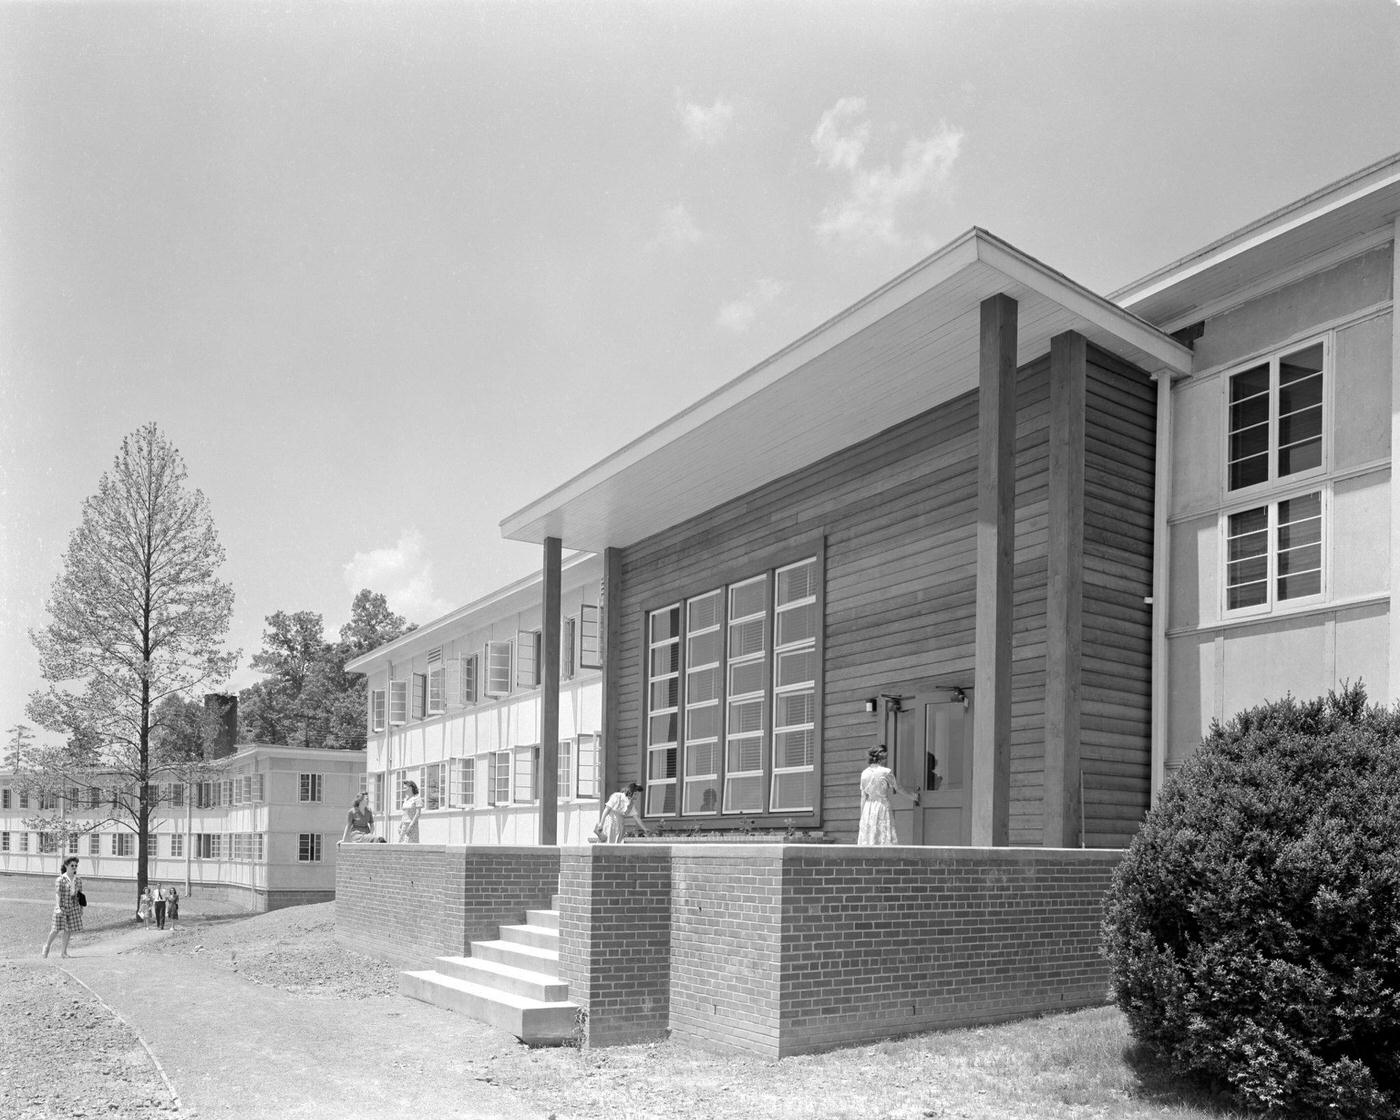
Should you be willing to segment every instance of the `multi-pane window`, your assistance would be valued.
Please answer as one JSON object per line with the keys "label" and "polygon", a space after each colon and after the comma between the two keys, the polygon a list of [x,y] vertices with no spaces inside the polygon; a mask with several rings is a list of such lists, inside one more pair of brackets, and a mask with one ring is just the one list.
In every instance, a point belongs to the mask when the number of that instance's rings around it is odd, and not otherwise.
{"label": "multi-pane window", "polygon": [[560,659],[561,680],[565,681],[572,680],[576,674],[576,662],[577,620],[571,616],[563,620],[561,628]]}
{"label": "multi-pane window", "polygon": [[59,845],[58,838],[56,834],[48,832],[40,832],[39,837],[38,850],[40,854],[53,854],[57,853]]}
{"label": "multi-pane window", "polygon": [[515,677],[517,687],[524,689],[534,688],[540,684],[540,656],[542,635],[539,630],[518,631],[516,643],[516,672]]}
{"label": "multi-pane window", "polygon": [[517,803],[531,803],[537,798],[536,783],[540,751],[538,746],[515,747],[513,751],[513,773],[514,786],[512,792],[512,800]]}
{"label": "multi-pane window", "polygon": [[401,680],[390,680],[389,685],[389,721],[391,725],[401,725],[407,722],[408,698],[408,682]]}
{"label": "multi-pane window", "polygon": [[442,648],[438,647],[428,653],[427,714],[439,714],[446,710],[446,667],[442,659]]}
{"label": "multi-pane window", "polygon": [[383,731],[386,725],[387,709],[387,695],[386,690],[378,689],[372,691],[370,695],[370,712],[371,730],[375,732]]}
{"label": "multi-pane window", "polygon": [[372,806],[375,813],[381,815],[385,813],[385,775],[381,773],[375,773],[372,780]]}
{"label": "multi-pane window", "polygon": [[98,856],[100,853],[100,845],[101,837],[99,833],[94,832],[89,834],[89,840],[88,851],[90,856]]}
{"label": "multi-pane window", "polygon": [[181,783],[175,783],[170,786],[170,798],[169,802],[172,808],[180,808],[184,806],[185,785]]}
{"label": "multi-pane window", "polygon": [[184,835],[179,833],[172,833],[170,836],[170,856],[173,858],[181,858],[184,854]]}
{"label": "multi-pane window", "polygon": [[484,652],[485,674],[485,695],[492,697],[507,696],[511,690],[512,643],[508,641],[487,641]]}
{"label": "multi-pane window", "polygon": [[0,832],[0,852],[7,852],[11,850],[11,835],[9,831]]}
{"label": "multi-pane window", "polygon": [[456,658],[449,676],[448,703],[463,706],[476,703],[478,699],[477,680],[477,670],[478,660],[476,654]]}
{"label": "multi-pane window", "polygon": [[11,790],[9,786],[0,787],[0,809],[9,810],[11,807]]}
{"label": "multi-pane window", "polygon": [[602,650],[601,611],[598,605],[591,604],[582,604],[580,608],[579,621],[579,667],[586,669],[602,669]]}
{"label": "multi-pane window", "polygon": [[577,740],[576,763],[577,797],[582,798],[595,798],[599,796],[601,785],[599,740],[596,735],[579,735]]}
{"label": "multi-pane window", "polygon": [[67,854],[74,856],[79,854],[79,845],[80,839],[77,833],[73,833],[68,836],[67,841]]}
{"label": "multi-pane window", "polygon": [[318,834],[299,834],[298,841],[298,862],[320,862],[322,858],[322,837]]}
{"label": "multi-pane window", "polygon": [[416,720],[424,718],[427,708],[428,679],[426,674],[416,674],[412,675],[412,690],[411,697],[412,703],[411,718]]}
{"label": "multi-pane window", "polygon": [[17,834],[18,838],[18,851],[21,853],[27,853],[29,850],[29,832],[22,831]]}
{"label": "multi-pane window", "polygon": [[323,775],[316,773],[301,773],[299,787],[299,801],[304,802],[321,802],[323,789]]}
{"label": "multi-pane window", "polygon": [[1283,353],[1231,375],[1228,379],[1228,490],[1233,491],[1311,471],[1323,466],[1323,413],[1326,346],[1321,340]]}
{"label": "multi-pane window", "polygon": [[475,779],[476,767],[474,758],[453,758],[451,762],[449,805],[453,807],[472,807],[475,802]]}
{"label": "multi-pane window", "polygon": [[489,771],[490,803],[494,805],[502,805],[509,804],[511,800],[511,753],[507,751],[497,751],[490,755]]}
{"label": "multi-pane window", "polygon": [[651,612],[647,619],[646,811],[650,815],[708,816],[718,814],[811,812],[817,797],[817,699],[819,672],[817,644],[820,621],[818,560],[808,558]]}
{"label": "multi-pane window", "polygon": [[135,838],[133,834],[124,831],[112,834],[112,855],[122,857],[129,857],[134,854]]}
{"label": "multi-pane window", "polygon": [[1283,602],[1320,595],[1323,589],[1322,494],[1316,491],[1231,514],[1227,518],[1226,609],[1230,611],[1266,608]]}
{"label": "multi-pane window", "polygon": [[424,809],[433,810],[446,807],[446,799],[448,790],[449,770],[448,761],[427,764],[423,769],[423,787]]}
{"label": "multi-pane window", "polygon": [[571,799],[573,795],[574,765],[573,742],[569,740],[563,740],[558,742],[557,769],[557,782],[556,791],[559,799]]}
{"label": "multi-pane window", "polygon": [[648,698],[646,810],[647,815],[674,814],[676,810],[676,781],[679,726],[680,606],[673,605],[651,613],[648,622]]}

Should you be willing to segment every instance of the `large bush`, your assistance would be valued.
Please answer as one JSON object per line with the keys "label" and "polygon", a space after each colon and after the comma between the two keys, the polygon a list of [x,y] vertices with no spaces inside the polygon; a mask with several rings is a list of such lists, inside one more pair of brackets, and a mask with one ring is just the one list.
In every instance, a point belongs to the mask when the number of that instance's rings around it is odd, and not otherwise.
{"label": "large bush", "polygon": [[1400,713],[1369,706],[1360,686],[1305,703],[1287,699],[1244,712],[1211,732],[1165,790],[1116,873],[1105,910],[1104,937],[1116,997],[1140,1042],[1183,1071],[1229,1082],[1245,1104],[1266,1110],[1356,1118],[1400,1118]]}

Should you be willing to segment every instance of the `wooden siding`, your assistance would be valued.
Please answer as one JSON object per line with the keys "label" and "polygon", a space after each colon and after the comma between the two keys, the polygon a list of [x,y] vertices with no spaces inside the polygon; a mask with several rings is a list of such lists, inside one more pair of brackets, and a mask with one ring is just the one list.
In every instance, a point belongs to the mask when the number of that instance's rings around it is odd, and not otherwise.
{"label": "wooden siding", "polygon": [[[644,612],[810,552],[812,541],[825,539],[822,772],[823,828],[840,839],[853,840],[859,813],[858,776],[877,731],[875,718],[863,711],[863,699],[918,679],[967,688],[973,685],[976,583],[977,393],[973,392],[622,551],[617,656],[609,659],[616,686],[616,783],[643,777],[642,729]],[[1015,586],[1011,800],[1012,844],[1038,844],[1042,819],[1048,413],[1048,357],[1018,371]]]}
{"label": "wooden siding", "polygon": [[1081,734],[1084,845],[1091,847],[1120,847],[1129,843],[1147,810],[1150,798],[1151,687],[1151,606],[1145,602],[1152,593],[1156,388],[1147,376],[1092,346],[1089,351],[1086,430],[1083,602],[1083,664]]}

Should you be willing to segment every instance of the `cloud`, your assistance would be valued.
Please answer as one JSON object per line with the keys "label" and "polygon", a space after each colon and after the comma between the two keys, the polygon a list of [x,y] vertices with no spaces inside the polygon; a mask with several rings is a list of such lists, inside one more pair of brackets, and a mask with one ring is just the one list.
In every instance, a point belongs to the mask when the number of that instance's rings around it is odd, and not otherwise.
{"label": "cloud", "polygon": [[866,156],[872,130],[863,98],[844,98],[824,114],[810,139],[822,166],[847,178],[842,195],[824,209],[816,228],[819,239],[829,242],[903,244],[921,239],[902,230],[921,205],[946,197],[965,135],[963,130],[942,122],[929,138],[910,137],[905,141],[898,164],[867,165]]}
{"label": "cloud", "polygon": [[722,304],[716,319],[716,325],[741,334],[751,326],[759,311],[774,302],[785,289],[783,283],[770,278],[764,278],[755,282],[739,299]]}
{"label": "cloud", "polygon": [[391,609],[411,622],[423,623],[445,614],[453,605],[434,594],[432,563],[427,554],[425,537],[416,528],[401,531],[398,541],[393,546],[357,553],[343,567],[344,584],[352,593],[367,588],[384,594]]}
{"label": "cloud", "polygon": [[647,246],[652,249],[661,248],[679,251],[690,247],[700,242],[704,238],[684,203],[678,203],[663,212],[658,223],[657,232]]}
{"label": "cloud", "polygon": [[677,111],[686,135],[692,143],[708,146],[715,146],[724,139],[733,121],[735,109],[733,103],[720,97],[709,107],[685,101],[678,94]]}

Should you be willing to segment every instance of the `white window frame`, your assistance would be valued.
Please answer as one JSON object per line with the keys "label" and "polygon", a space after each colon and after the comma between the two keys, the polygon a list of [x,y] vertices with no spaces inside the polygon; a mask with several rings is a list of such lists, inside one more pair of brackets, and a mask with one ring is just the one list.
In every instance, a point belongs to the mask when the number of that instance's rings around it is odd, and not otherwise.
{"label": "white window frame", "polygon": [[512,756],[509,750],[493,751],[489,756],[488,803],[494,806],[504,806],[512,803]]}
{"label": "white window frame", "polygon": [[415,720],[423,720],[427,713],[428,677],[426,673],[411,673],[412,687],[410,695],[411,703],[410,719]]}
{"label": "white window frame", "polygon": [[512,747],[512,778],[511,799],[514,804],[537,803],[540,750],[538,745]]}
{"label": "white window frame", "polygon": [[370,700],[370,731],[376,733],[384,731],[387,723],[387,693],[385,689],[376,689],[371,691]]}
{"label": "white window frame", "polygon": [[483,652],[483,662],[485,669],[484,694],[489,697],[497,698],[510,695],[512,681],[513,643],[509,640],[486,641]]}
{"label": "white window frame", "polygon": [[573,615],[564,618],[561,624],[560,659],[560,681],[572,681],[577,674],[577,620]]}
{"label": "white window frame", "polygon": [[[1222,511],[1219,524],[1221,548],[1220,596],[1219,607],[1222,618],[1239,618],[1274,614],[1309,608],[1327,599],[1330,574],[1330,488],[1316,485],[1265,499],[1260,499]],[[1297,595],[1284,599],[1279,597],[1279,508],[1281,504],[1313,497],[1318,498],[1319,516],[1318,543],[1320,572],[1318,592],[1307,595]],[[1262,602],[1230,607],[1230,582],[1232,531],[1232,519],[1260,509],[1265,510],[1265,596]]]}
{"label": "white window frame", "polygon": [[403,725],[407,722],[408,714],[408,680],[390,680],[389,685],[389,722],[391,726]]}
{"label": "white window frame", "polygon": [[298,862],[305,863],[317,863],[322,862],[323,850],[323,839],[321,834],[314,833],[306,834],[298,834]]}
{"label": "white window frame", "polygon": [[88,852],[89,856],[95,857],[100,855],[101,842],[101,834],[97,832],[89,833],[89,839]]}
{"label": "white window frame", "polygon": [[579,622],[579,651],[578,664],[580,669],[602,669],[604,656],[602,626],[602,612],[599,605],[585,603],[580,605]]}
{"label": "white window frame", "polygon": [[459,706],[475,705],[478,701],[478,656],[473,653],[455,658],[455,685],[457,698],[454,702]]}
{"label": "white window frame", "polygon": [[519,630],[516,637],[514,682],[517,689],[527,690],[539,687],[541,680],[541,657],[542,635],[540,630]]}
{"label": "white window frame", "polygon": [[180,833],[170,833],[170,858],[182,858],[184,854],[184,835]]}
{"label": "white window frame", "polygon": [[[1223,374],[1224,413],[1222,460],[1224,466],[1222,482],[1223,492],[1232,504],[1282,485],[1293,486],[1321,477],[1328,472],[1332,447],[1330,428],[1334,346],[1331,331],[1322,335],[1307,338],[1236,365]],[[1316,466],[1281,475],[1278,466],[1281,432],[1281,405],[1280,366],[1284,360],[1320,344],[1322,348],[1320,416],[1320,443],[1319,462]],[[1266,473],[1264,479],[1232,488],[1230,475],[1234,461],[1231,447],[1234,405],[1232,399],[1235,378],[1267,366],[1268,372]]]}
{"label": "white window frame", "polygon": [[424,800],[424,811],[448,808],[450,769],[448,761],[424,764],[422,771],[423,780],[420,792]]}
{"label": "white window frame", "polygon": [[324,779],[322,774],[302,772],[299,776],[299,803],[322,803],[324,794]]}
{"label": "white window frame", "polygon": [[446,666],[443,659],[442,647],[429,651],[428,657],[427,715],[439,715],[446,710]]}
{"label": "white window frame", "polygon": [[450,760],[449,796],[448,805],[452,808],[466,808],[475,806],[475,780],[476,770],[475,759],[470,757],[455,757]]}
{"label": "white window frame", "polygon": [[[645,816],[674,816],[678,809],[678,763],[681,719],[680,696],[681,643],[683,632],[683,603],[675,602],[648,612],[646,624],[646,662],[647,714],[644,733],[646,745]],[[657,619],[674,612],[675,622],[669,633],[657,629]],[[674,696],[667,695],[663,703],[658,700],[657,687],[674,685]]]}
{"label": "white window frame", "polygon": [[571,801],[574,797],[574,751],[575,745],[573,740],[566,739],[557,741],[557,773],[556,790],[558,798]]}
{"label": "white window frame", "polygon": [[[811,776],[808,787],[815,795],[816,729],[816,634],[821,625],[816,587],[818,575],[814,558],[775,569],[773,597],[773,697],[769,808],[774,813],[811,812],[815,810],[815,798],[807,805],[782,805],[778,803],[781,778],[806,774]],[[780,744],[783,735],[809,736],[810,761],[801,764],[780,765]],[[811,567],[810,593],[784,598],[784,576],[804,567]],[[781,676],[784,659],[805,656],[811,657],[813,673],[807,678],[782,681]],[[811,635],[784,638],[784,619],[809,610],[813,614]],[[805,694],[809,699],[808,719],[780,722],[785,700],[793,700]]]}
{"label": "white window frame", "polygon": [[602,791],[601,756],[601,736],[589,733],[577,736],[575,776],[576,788],[576,796],[581,799],[600,798]]}

